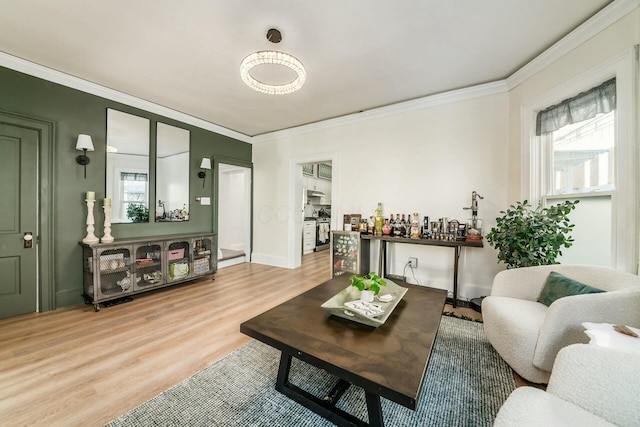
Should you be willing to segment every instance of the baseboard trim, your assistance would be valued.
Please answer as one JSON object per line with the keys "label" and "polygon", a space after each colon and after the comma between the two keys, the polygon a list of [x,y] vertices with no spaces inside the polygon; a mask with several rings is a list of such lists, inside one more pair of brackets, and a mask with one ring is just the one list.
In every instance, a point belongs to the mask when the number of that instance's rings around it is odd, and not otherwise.
{"label": "baseboard trim", "polygon": [[283,268],[292,269],[289,265],[287,258],[283,257],[272,256],[272,255],[261,254],[253,252],[251,258],[251,262],[254,263],[266,265]]}
{"label": "baseboard trim", "polygon": [[56,291],[55,305],[54,309],[76,305],[83,303],[84,301],[82,297],[82,289],[68,289],[64,290]]}

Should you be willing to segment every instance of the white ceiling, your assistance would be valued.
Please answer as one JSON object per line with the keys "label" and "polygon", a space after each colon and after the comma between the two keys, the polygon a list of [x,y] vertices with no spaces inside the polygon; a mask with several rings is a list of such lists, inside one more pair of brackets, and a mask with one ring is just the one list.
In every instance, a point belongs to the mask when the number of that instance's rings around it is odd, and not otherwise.
{"label": "white ceiling", "polygon": [[[349,0],[302,1],[298,0],[137,0],[55,0],[0,0],[0,51],[178,111],[245,135],[252,136],[303,125],[452,90],[505,79],[606,6],[611,0],[403,0],[399,1]],[[282,30],[283,42],[270,47],[288,52],[301,60],[307,69],[307,81],[300,91],[284,96],[265,95],[246,87],[239,77],[239,64],[248,53],[269,47],[264,35],[271,26]]]}

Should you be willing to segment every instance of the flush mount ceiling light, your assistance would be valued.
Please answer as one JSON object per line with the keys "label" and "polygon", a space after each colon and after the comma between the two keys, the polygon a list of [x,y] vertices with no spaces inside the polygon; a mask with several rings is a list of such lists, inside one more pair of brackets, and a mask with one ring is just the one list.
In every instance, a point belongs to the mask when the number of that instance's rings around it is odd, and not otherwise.
{"label": "flush mount ceiling light", "polygon": [[[306,72],[302,63],[296,58],[291,55],[280,51],[266,50],[262,50],[248,55],[243,60],[240,67],[240,72],[242,80],[250,87],[257,91],[268,94],[277,95],[289,94],[296,91],[302,87],[306,79]],[[296,74],[296,78],[284,84],[270,84],[259,80],[251,75],[251,70],[255,67],[262,65],[277,65],[287,67]],[[269,42],[278,43],[282,40],[282,36],[279,30],[273,28],[268,30],[266,37]]]}

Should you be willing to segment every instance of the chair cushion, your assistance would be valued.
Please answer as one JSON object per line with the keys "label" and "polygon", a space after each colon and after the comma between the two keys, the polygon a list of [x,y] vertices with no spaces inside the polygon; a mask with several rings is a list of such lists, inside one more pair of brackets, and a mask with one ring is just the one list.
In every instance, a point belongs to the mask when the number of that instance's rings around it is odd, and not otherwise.
{"label": "chair cushion", "polygon": [[615,425],[581,408],[554,395],[532,387],[520,387],[514,390],[500,409],[494,423],[494,427],[511,427],[515,426],[522,427],[555,426],[587,426],[591,427],[610,426]]}
{"label": "chair cushion", "polygon": [[568,296],[593,293],[600,293],[605,291],[590,286],[565,276],[559,273],[551,271],[548,276],[544,287],[537,301],[548,306],[549,306],[557,299]]}

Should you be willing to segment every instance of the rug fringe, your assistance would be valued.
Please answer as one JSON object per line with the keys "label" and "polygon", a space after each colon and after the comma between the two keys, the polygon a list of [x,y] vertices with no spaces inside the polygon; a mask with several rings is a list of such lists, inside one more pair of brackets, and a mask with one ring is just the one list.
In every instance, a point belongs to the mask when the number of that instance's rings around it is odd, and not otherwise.
{"label": "rug fringe", "polygon": [[479,323],[483,323],[484,322],[480,319],[474,319],[470,317],[463,315],[447,311],[445,311],[441,314],[444,316],[452,317],[457,318],[464,320],[471,321]]}

